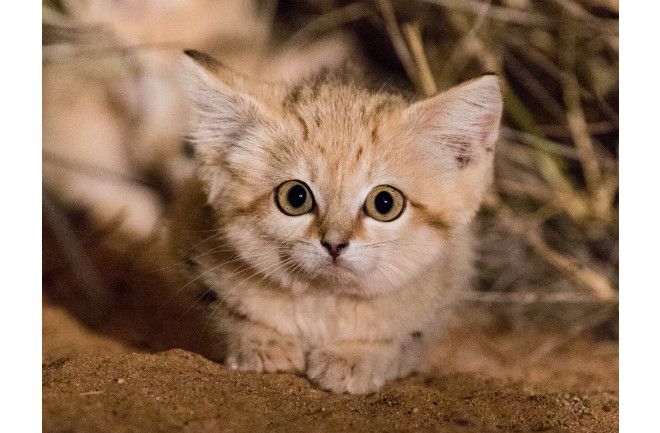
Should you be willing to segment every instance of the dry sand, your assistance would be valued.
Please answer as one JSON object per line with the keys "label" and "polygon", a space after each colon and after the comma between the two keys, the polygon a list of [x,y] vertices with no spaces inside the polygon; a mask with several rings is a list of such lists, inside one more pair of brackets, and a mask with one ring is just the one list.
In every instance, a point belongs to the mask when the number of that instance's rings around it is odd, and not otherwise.
{"label": "dry sand", "polygon": [[[304,378],[289,374],[259,374],[233,371],[192,352],[176,349],[153,353],[146,353],[85,328],[63,309],[46,303],[43,308],[43,432],[168,432],[183,431],[242,432],[277,431],[283,432],[336,431],[367,432],[493,432],[508,431],[597,432],[618,432],[618,350],[616,342],[578,341],[560,349],[533,365],[522,368],[514,362],[496,362],[470,363],[461,361],[460,357],[431,369],[430,373],[388,383],[376,394],[365,396],[337,395],[315,389]],[[473,344],[454,339],[451,346],[469,348]],[[447,361],[447,356],[439,355],[430,363]],[[507,345],[504,337],[495,344]]]}

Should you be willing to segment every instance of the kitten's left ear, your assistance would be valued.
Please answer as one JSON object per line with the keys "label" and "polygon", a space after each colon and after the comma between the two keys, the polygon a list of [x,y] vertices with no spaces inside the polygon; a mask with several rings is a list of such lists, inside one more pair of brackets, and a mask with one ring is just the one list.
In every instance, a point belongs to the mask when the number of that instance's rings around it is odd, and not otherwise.
{"label": "kitten's left ear", "polygon": [[412,105],[404,111],[404,118],[413,134],[416,152],[422,160],[430,162],[439,170],[455,173],[455,186],[465,201],[463,208],[471,213],[477,209],[492,175],[493,152],[498,136],[503,104],[498,78],[494,75],[486,75],[457,86],[447,91]]}
{"label": "kitten's left ear", "polygon": [[459,168],[464,168],[476,162],[485,155],[492,152],[498,135],[502,109],[502,100],[498,77],[494,75],[485,75],[457,86],[438,95],[412,105],[406,111],[407,119],[412,129],[420,133],[423,144],[430,153],[449,157],[453,155],[454,161]]}

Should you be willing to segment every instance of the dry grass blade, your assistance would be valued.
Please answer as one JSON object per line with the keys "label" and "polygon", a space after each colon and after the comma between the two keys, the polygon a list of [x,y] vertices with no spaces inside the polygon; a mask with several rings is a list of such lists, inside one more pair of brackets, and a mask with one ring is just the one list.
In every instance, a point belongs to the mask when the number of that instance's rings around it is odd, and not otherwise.
{"label": "dry grass blade", "polygon": [[579,2],[572,0],[552,0],[557,4],[561,6],[566,12],[574,18],[580,20],[580,22],[601,32],[613,33],[614,32],[618,33],[618,19],[616,20],[600,19],[593,16],[579,4]]}
{"label": "dry grass blade", "polygon": [[[566,72],[558,65],[551,60],[549,55],[532,46],[525,40],[518,35],[505,35],[506,46],[516,52],[509,55],[523,58],[535,67],[542,70],[555,80],[559,82],[565,79]],[[587,88],[580,86],[580,97],[586,100],[592,100],[598,104],[598,108],[609,118],[610,128],[614,127],[618,128],[618,116],[609,105]]]}
{"label": "dry grass blade", "polygon": [[54,202],[46,191],[42,191],[42,204],[45,219],[51,228],[62,255],[65,257],[80,287],[79,294],[84,300],[87,305],[100,313],[106,311],[110,303],[110,293],[101,276],[88,257],[76,234],[70,226],[65,215]]}
{"label": "dry grass blade", "polygon": [[599,299],[608,301],[616,298],[616,293],[606,279],[597,273],[587,268],[580,267],[571,260],[548,246],[543,240],[538,233],[531,231],[526,231],[525,236],[526,240],[536,253],[542,257],[550,264],[567,275],[578,283],[590,289]]}
{"label": "dry grass blade", "polygon": [[517,59],[515,55],[507,53],[506,58],[507,70],[523,84],[530,95],[536,99],[541,106],[553,116],[555,120],[563,120],[565,116],[565,111],[559,102],[556,101],[546,85],[536,78],[532,72],[521,62]]}
{"label": "dry grass blade", "polygon": [[458,46],[448,60],[442,59],[444,65],[442,73],[439,79],[442,82],[455,83],[455,76],[460,75],[467,64],[476,61],[479,65],[479,73],[490,72],[497,72],[501,71],[502,61],[499,54],[486,45],[483,40],[477,37],[477,32],[484,22],[484,18],[487,12],[492,6],[488,3],[479,3],[481,13],[473,23],[465,20],[463,15],[455,11],[451,11],[447,15],[448,22],[460,36],[460,42],[458,42]]}
{"label": "dry grass blade", "polygon": [[601,175],[593,144],[587,128],[587,124],[581,104],[580,89],[577,78],[574,73],[576,58],[576,43],[575,22],[570,19],[565,19],[562,26],[561,37],[562,44],[561,59],[564,69],[562,84],[563,96],[566,107],[566,119],[583,169],[588,191],[593,198],[597,196],[599,186],[601,182]]}
{"label": "dry grass blade", "polygon": [[501,129],[501,136],[503,139],[514,140],[542,151],[557,155],[561,157],[576,160],[577,156],[575,149],[571,147],[534,135],[503,126]]}
{"label": "dry grass blade", "polygon": [[591,329],[610,319],[614,315],[618,309],[616,303],[614,306],[606,304],[601,308],[585,317],[581,322],[574,325],[567,333],[556,336],[545,341],[530,354],[526,358],[527,362],[531,364],[535,363],[546,357],[586,332]]}
{"label": "dry grass blade", "polygon": [[[488,10],[485,15],[491,19],[508,23],[522,25],[532,27],[548,27],[552,25],[553,21],[544,15],[510,8],[495,6],[491,6]],[[423,0],[424,2],[433,4],[478,15],[482,13],[483,6],[483,2],[476,1],[452,0]]]}
{"label": "dry grass blade", "polygon": [[[523,292],[482,292],[472,291],[462,295],[461,299],[465,301],[485,303],[510,304],[517,304],[521,305],[528,304],[595,304],[602,305],[604,300],[596,299],[592,296],[588,295],[583,295],[573,292],[562,292],[546,294],[531,291]],[[614,304],[619,301],[616,296],[610,300]]]}
{"label": "dry grass blade", "polygon": [[[454,73],[463,69],[473,57],[479,57],[484,55],[485,51],[482,43],[477,36],[477,31],[481,28],[492,5],[490,0],[481,4],[481,8],[474,22],[469,29],[464,25],[452,15],[453,21],[464,33],[456,44],[455,48],[447,60],[441,74],[441,79],[445,82],[451,82],[451,78]],[[493,69],[487,71],[490,72],[496,71]],[[484,64],[490,63],[486,61]]]}
{"label": "dry grass blade", "polygon": [[129,184],[145,184],[144,181],[134,176],[112,170],[106,167],[96,166],[85,161],[78,161],[63,157],[51,152],[44,150],[43,152],[43,163],[50,164],[64,168],[68,170],[81,173],[91,177],[106,178],[114,181],[118,181]]}
{"label": "dry grass blade", "polygon": [[376,4],[384,21],[386,29],[397,55],[403,66],[409,79],[414,83],[416,88],[423,91],[423,86],[413,57],[405,41],[397,22],[393,6],[390,0],[376,0]]}
{"label": "dry grass blade", "polygon": [[533,220],[523,215],[517,215],[507,205],[500,201],[498,197],[491,195],[484,205],[498,212],[498,217],[512,232],[523,236],[525,240],[535,253],[547,263],[580,286],[587,288],[598,299],[602,301],[611,301],[618,298],[617,292],[605,277],[587,267],[578,265],[574,260],[553,249],[546,243],[538,232],[538,227],[543,221],[537,217]]}
{"label": "dry grass blade", "polygon": [[373,9],[364,2],[355,2],[339,8],[334,9],[312,20],[287,40],[283,49],[289,49],[302,46],[306,44],[316,36],[329,32],[346,24],[368,17],[372,17],[374,13]]}
{"label": "dry grass blade", "polygon": [[431,96],[437,92],[437,87],[431,72],[424,50],[419,24],[407,22],[402,25],[402,29],[408,43],[414,59],[419,76],[419,81],[423,91],[426,96]]}

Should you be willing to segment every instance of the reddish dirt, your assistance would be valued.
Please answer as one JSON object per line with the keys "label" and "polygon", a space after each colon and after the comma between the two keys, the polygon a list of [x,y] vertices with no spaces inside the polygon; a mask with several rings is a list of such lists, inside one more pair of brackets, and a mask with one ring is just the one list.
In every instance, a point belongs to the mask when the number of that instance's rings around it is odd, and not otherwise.
{"label": "reddish dirt", "polygon": [[[372,432],[382,431],[491,432],[505,431],[618,432],[618,351],[616,342],[576,341],[531,366],[505,359],[495,360],[473,355],[457,355],[452,361],[437,365],[448,358],[440,354],[430,361],[427,373],[388,383],[380,392],[366,396],[337,395],[315,389],[304,378],[289,374],[259,374],[234,371],[181,348],[147,354],[85,328],[61,308],[45,304],[43,310],[43,432],[216,431],[248,432],[263,431],[285,432],[334,431]],[[454,340],[451,346],[472,347],[479,343]]]}

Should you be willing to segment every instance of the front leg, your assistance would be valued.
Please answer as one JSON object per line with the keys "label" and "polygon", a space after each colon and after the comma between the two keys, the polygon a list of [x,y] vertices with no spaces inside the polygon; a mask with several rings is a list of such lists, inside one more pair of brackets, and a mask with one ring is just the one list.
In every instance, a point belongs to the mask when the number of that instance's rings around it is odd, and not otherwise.
{"label": "front leg", "polygon": [[248,320],[242,320],[227,326],[227,348],[225,363],[233,369],[261,372],[303,372],[305,363],[304,356],[300,343],[291,337],[283,335],[271,328]]}
{"label": "front leg", "polygon": [[363,394],[375,392],[388,380],[407,375],[417,366],[419,348],[415,341],[409,340],[402,341],[381,341],[375,342],[355,341],[343,342],[315,349],[308,354],[306,376],[321,388],[335,392],[347,392],[351,394]]}

